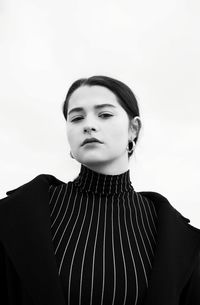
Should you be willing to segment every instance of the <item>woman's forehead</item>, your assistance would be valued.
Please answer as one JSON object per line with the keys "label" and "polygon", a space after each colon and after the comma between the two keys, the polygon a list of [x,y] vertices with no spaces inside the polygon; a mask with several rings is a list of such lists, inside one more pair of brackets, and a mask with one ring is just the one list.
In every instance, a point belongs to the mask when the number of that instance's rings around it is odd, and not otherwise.
{"label": "woman's forehead", "polygon": [[119,104],[116,96],[112,91],[105,87],[97,85],[93,86],[82,86],[75,90],[72,94],[69,100],[68,109],[70,110],[71,107],[84,105],[87,106],[88,104],[92,106],[93,105],[103,104],[104,103],[111,104],[117,107]]}

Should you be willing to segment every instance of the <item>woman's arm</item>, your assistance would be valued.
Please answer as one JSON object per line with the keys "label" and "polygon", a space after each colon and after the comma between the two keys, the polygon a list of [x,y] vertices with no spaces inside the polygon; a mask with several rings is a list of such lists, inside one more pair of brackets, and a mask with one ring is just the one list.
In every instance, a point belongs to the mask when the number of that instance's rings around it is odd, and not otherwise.
{"label": "woman's arm", "polygon": [[2,244],[0,242],[0,303],[3,302],[4,302],[5,305],[9,304],[8,301],[8,291],[7,287],[6,270],[5,253],[4,249]]}
{"label": "woman's arm", "polygon": [[193,271],[181,295],[180,302],[179,304],[182,305],[200,305],[200,251],[195,262]]}
{"label": "woman's arm", "polygon": [[24,289],[20,279],[16,271],[1,242],[0,243],[0,304],[7,305],[33,305],[32,299],[30,298],[25,289]]}

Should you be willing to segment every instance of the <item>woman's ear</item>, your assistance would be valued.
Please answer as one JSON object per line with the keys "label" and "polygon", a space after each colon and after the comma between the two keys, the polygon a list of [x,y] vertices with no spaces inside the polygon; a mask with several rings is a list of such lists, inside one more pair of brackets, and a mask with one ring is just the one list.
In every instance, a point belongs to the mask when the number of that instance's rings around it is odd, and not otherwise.
{"label": "woman's ear", "polygon": [[134,118],[130,120],[129,129],[129,135],[132,139],[133,140],[137,137],[138,137],[142,124],[141,125],[141,120],[139,116],[135,116]]}

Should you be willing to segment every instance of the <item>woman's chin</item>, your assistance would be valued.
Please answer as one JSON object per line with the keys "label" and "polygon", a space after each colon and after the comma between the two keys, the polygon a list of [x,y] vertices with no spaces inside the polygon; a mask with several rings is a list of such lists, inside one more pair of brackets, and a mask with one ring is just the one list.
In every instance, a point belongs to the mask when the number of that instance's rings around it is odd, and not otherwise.
{"label": "woman's chin", "polygon": [[89,152],[85,154],[82,154],[81,158],[78,160],[82,163],[85,163],[90,164],[99,163],[107,161],[107,159],[101,155],[97,155],[99,154],[97,152],[93,152],[89,153]]}

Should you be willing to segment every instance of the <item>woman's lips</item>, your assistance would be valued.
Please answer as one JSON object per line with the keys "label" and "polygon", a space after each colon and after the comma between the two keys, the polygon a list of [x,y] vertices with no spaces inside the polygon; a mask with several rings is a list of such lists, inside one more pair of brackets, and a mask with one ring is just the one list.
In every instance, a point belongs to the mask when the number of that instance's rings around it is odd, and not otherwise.
{"label": "woman's lips", "polygon": [[82,146],[89,143],[103,143],[101,141],[93,137],[94,138],[89,138],[84,140],[81,145]]}
{"label": "woman's lips", "polygon": [[89,142],[84,144],[83,146],[90,144],[102,144],[100,142],[94,141],[93,142]]}

